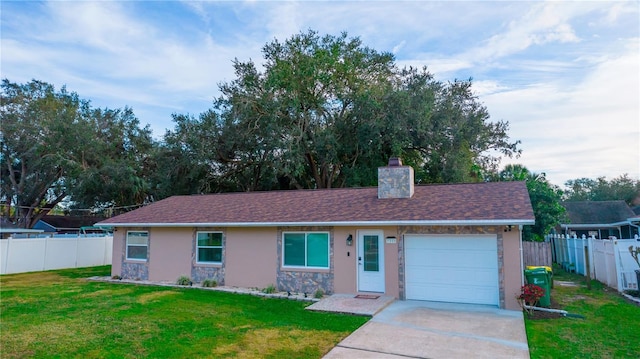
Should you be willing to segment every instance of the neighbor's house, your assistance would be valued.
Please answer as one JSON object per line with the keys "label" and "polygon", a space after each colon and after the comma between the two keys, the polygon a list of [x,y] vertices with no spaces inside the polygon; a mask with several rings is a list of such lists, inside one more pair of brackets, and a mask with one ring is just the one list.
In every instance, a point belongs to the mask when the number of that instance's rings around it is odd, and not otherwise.
{"label": "neighbor's house", "polygon": [[104,220],[104,217],[88,216],[78,216],[56,215],[45,215],[34,225],[33,229],[39,229],[47,233],[70,234],[77,234],[82,232],[84,227],[91,227],[97,222]]}
{"label": "neighbor's house", "polygon": [[0,239],[15,238],[27,238],[31,236],[36,236],[43,233],[43,231],[38,229],[26,229],[22,227],[12,221],[6,217],[0,216]]}
{"label": "neighbor's house", "polygon": [[414,186],[413,169],[390,160],[390,166],[378,168],[378,188],[358,188],[235,193],[171,197],[98,223],[114,227],[112,274],[128,278],[156,281],[173,281],[184,274],[196,282],[214,278],[220,285],[264,288],[272,284],[282,291],[313,293],[319,289],[326,293],[378,293],[404,299],[483,304],[516,310],[520,308],[515,298],[522,284],[521,227],[535,222],[525,182],[507,182]]}
{"label": "neighbor's house", "polygon": [[640,217],[627,205],[625,201],[619,200],[615,201],[585,201],[565,202],[562,204],[566,210],[568,222],[560,224],[561,235],[582,237],[583,236],[590,237],[592,236],[598,239],[607,239],[611,237],[631,239],[639,233],[638,226],[640,223]]}

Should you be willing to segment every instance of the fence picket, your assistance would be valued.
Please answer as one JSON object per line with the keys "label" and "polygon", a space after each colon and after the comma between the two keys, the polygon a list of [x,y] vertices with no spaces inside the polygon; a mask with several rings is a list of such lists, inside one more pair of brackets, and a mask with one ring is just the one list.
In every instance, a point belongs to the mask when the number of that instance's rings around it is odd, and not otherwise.
{"label": "fence picket", "polygon": [[546,236],[552,243],[555,253],[555,262],[559,264],[565,269],[569,270],[574,269],[578,274],[586,275],[584,248],[588,247],[591,277],[619,291],[639,289],[635,273],[637,266],[628,250],[629,245],[640,245],[637,239],[614,239],[603,240],[592,238],[568,238],[556,235]]}

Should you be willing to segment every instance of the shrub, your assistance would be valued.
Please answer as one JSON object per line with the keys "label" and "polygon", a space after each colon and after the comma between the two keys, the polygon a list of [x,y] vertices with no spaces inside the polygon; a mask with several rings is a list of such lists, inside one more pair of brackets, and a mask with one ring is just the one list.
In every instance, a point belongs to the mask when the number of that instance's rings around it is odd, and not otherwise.
{"label": "shrub", "polygon": [[322,289],[318,289],[314,294],[314,298],[321,299],[324,295],[324,293]]}
{"label": "shrub", "polygon": [[111,278],[115,280],[120,280],[123,278],[119,275],[113,275]]}
{"label": "shrub", "polygon": [[264,293],[268,294],[272,294],[276,292],[276,288],[275,285],[271,284],[270,285],[262,290]]}
{"label": "shrub", "polygon": [[540,299],[545,295],[545,289],[539,286],[532,284],[527,284],[521,287],[521,294],[517,298],[522,306],[529,314],[533,314],[533,309],[528,309],[524,307],[524,303],[525,304],[532,307],[536,305]]}
{"label": "shrub", "polygon": [[182,275],[184,276],[181,276],[177,279],[176,284],[185,286],[192,285],[192,283],[189,277]]}
{"label": "shrub", "polygon": [[205,279],[202,283],[202,287],[217,287],[217,281],[213,279]]}

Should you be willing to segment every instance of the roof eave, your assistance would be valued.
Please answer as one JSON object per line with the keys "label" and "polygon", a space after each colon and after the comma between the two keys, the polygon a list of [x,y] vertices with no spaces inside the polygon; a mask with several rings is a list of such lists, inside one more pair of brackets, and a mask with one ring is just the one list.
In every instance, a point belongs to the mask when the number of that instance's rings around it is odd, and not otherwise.
{"label": "roof eave", "polygon": [[573,224],[569,223],[560,225],[561,227],[566,229],[571,228],[579,229],[596,228],[616,228],[622,226],[629,225],[633,225],[632,222],[640,222],[640,217],[632,217],[622,221],[610,223],[601,223]]}
{"label": "roof eave", "polygon": [[299,226],[333,226],[337,227],[354,226],[386,226],[409,225],[434,226],[463,226],[467,225],[482,226],[523,225],[532,225],[536,222],[531,219],[500,219],[498,220],[412,220],[388,221],[338,221],[316,222],[219,222],[197,223],[97,223],[96,226],[121,227],[276,227]]}

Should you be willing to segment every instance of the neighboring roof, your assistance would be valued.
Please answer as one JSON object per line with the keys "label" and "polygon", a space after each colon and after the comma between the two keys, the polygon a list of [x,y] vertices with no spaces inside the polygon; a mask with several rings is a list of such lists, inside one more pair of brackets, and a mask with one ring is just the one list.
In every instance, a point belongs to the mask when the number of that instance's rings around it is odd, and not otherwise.
{"label": "neighboring roof", "polygon": [[26,229],[13,222],[7,218],[4,217],[0,217],[0,235],[8,234],[29,233],[29,234],[36,233],[42,233],[44,230],[34,229]]}
{"label": "neighboring roof", "polygon": [[84,226],[91,226],[100,221],[105,219],[104,217],[88,216],[75,216],[53,215],[47,215],[39,220],[58,230],[77,230]]}
{"label": "neighboring roof", "polygon": [[393,225],[400,224],[461,225],[468,224],[487,225],[494,224],[534,224],[534,216],[528,193],[524,182],[491,182],[485,183],[416,186],[414,196],[408,199],[377,199],[377,187],[365,188],[351,188],[320,190],[301,190],[233,193],[185,196],[174,196],[124,214],[102,221],[98,225],[127,226],[273,226],[296,225],[331,225],[335,226],[361,224]]}
{"label": "neighboring roof", "polygon": [[7,228],[3,227],[0,227],[0,234],[11,233],[9,234],[20,233],[43,233],[43,230],[35,229],[30,229],[11,227]]}
{"label": "neighboring roof", "polygon": [[636,215],[624,201],[620,200],[618,201],[585,201],[565,202],[562,204],[565,208],[569,221],[568,226],[576,225],[599,224],[597,225],[610,224],[608,225],[624,222],[631,218],[636,217]]}

